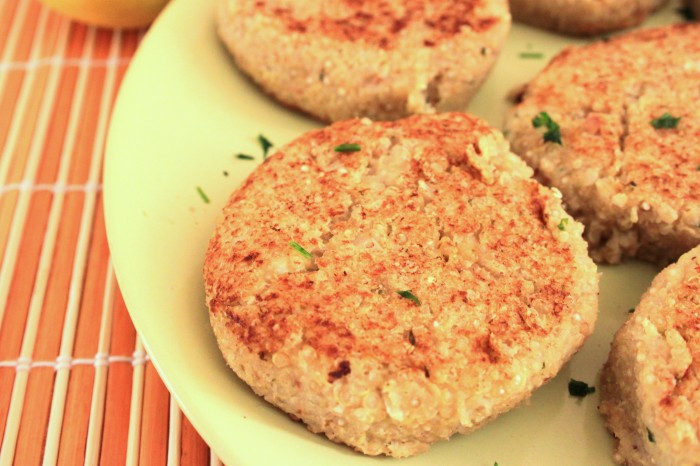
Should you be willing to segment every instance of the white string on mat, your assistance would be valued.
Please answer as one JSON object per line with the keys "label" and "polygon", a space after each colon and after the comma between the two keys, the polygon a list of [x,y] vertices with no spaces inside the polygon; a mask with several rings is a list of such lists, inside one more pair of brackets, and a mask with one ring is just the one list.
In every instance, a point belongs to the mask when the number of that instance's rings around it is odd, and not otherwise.
{"label": "white string on mat", "polygon": [[64,360],[60,365],[58,360],[41,360],[35,361],[29,358],[19,358],[15,360],[10,360],[0,361],[0,368],[14,368],[18,371],[29,371],[36,368],[50,368],[57,370],[59,365],[64,368],[70,367],[71,368],[78,366],[88,366],[101,367],[119,363],[128,364],[133,366],[146,364],[151,359],[147,356],[140,356],[135,360],[134,356],[120,355],[111,355],[98,353],[94,358],[75,358]]}
{"label": "white string on mat", "polygon": [[16,369],[18,372],[21,371],[28,371],[30,370],[32,366],[32,362],[30,358],[21,357],[17,359],[16,364]]}
{"label": "white string on mat", "polygon": [[24,71],[33,70],[38,68],[54,66],[60,66],[64,68],[77,67],[102,68],[127,65],[131,62],[131,57],[118,57],[114,59],[74,58],[67,58],[60,56],[51,56],[49,57],[42,57],[37,59],[22,61],[4,61],[0,62],[0,72]]}
{"label": "white string on mat", "polygon": [[[132,388],[127,441],[126,466],[138,466],[139,462],[141,427],[144,390],[145,370],[145,364],[135,365],[132,377]],[[137,335],[136,348],[134,354],[134,360],[141,357],[141,354],[145,354],[143,345],[140,338]]]}
{"label": "white string on mat", "polygon": [[98,465],[100,448],[102,441],[102,435],[107,384],[110,344],[110,339],[112,331],[112,323],[114,307],[115,283],[114,271],[110,260],[107,265],[107,272],[105,282],[98,345],[98,352],[95,357],[95,370],[88,427],[84,465],[89,466]]}
{"label": "white string on mat", "polygon": [[56,364],[55,369],[56,371],[65,370],[69,370],[72,366],[72,358],[69,356],[58,356],[56,359]]}
{"label": "white string on mat", "polygon": [[78,192],[97,192],[102,190],[102,183],[68,184],[61,182],[52,183],[36,184],[29,180],[26,180],[18,183],[12,183],[5,185],[0,185],[0,196],[1,196],[14,191],[25,192],[29,191],[34,192],[51,192],[55,194],[57,193]]}
{"label": "white string on mat", "polygon": [[[70,356],[73,350],[76,330],[79,314],[88,254],[93,231],[94,217],[98,193],[90,192],[85,195],[71,277],[66,312],[60,346],[59,355]],[[92,157],[88,177],[88,183],[97,183],[100,177],[107,129],[117,82],[117,67],[109,67],[103,85],[94,143],[92,149]],[[44,466],[54,465],[57,458],[70,371],[58,369],[56,374],[46,437],[43,462]],[[113,33],[109,51],[109,58],[119,57],[122,41],[122,33],[118,30]]]}
{"label": "white string on mat", "polygon": [[141,366],[145,364],[150,360],[148,355],[143,349],[135,351],[132,355],[131,362],[132,360],[132,366]]}
{"label": "white string on mat", "polygon": [[[109,366],[110,363],[108,354],[100,351],[95,356],[93,365],[98,368]],[[111,312],[108,317],[104,315],[104,306],[103,309],[103,313],[101,322],[100,337],[99,343],[102,341],[102,326],[105,325],[105,318],[110,320],[109,324],[111,328]],[[105,299],[106,299],[108,291],[112,291],[105,288]],[[108,276],[110,275],[110,271],[108,269]],[[100,346],[100,343],[97,344]]]}
{"label": "white string on mat", "polygon": [[[22,236],[30,198],[29,194],[21,193],[16,205],[0,272],[0,322],[2,322],[7,304],[7,298],[11,281],[17,261],[19,242]],[[56,102],[60,68],[50,68],[49,73],[29,151],[28,161],[25,170],[25,178],[34,178],[37,170],[42,151],[42,145],[45,141],[51,114]],[[0,448],[0,466],[10,466],[14,457],[28,379],[28,371],[18,371],[15,376],[2,444]],[[25,121],[29,95],[35,91],[36,74],[29,72],[23,81],[18,100],[19,108],[14,115],[8,140],[3,150],[0,160],[12,157],[15,153],[19,130],[17,122]],[[33,304],[38,301],[32,297],[25,325],[19,360],[24,361],[32,356],[42,305]],[[41,45],[46,43],[44,33],[47,29],[47,9],[41,8],[35,36],[30,55],[37,56],[41,49]],[[66,50],[68,42],[68,22],[64,21],[59,24],[59,31],[56,43],[58,50]],[[45,272],[39,269],[36,276]]]}
{"label": "white string on mat", "polygon": [[180,466],[181,448],[181,432],[182,422],[180,409],[174,397],[169,393],[169,414],[168,443],[167,466]]}

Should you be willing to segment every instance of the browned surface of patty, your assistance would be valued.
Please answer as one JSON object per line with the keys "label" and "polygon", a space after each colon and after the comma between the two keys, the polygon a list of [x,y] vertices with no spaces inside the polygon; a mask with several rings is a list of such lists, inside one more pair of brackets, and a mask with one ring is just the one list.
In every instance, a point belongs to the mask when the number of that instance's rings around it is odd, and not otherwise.
{"label": "browned surface of patty", "polygon": [[700,246],[687,253],[657,276],[630,318],[615,336],[609,359],[604,368],[601,378],[601,412],[606,418],[606,426],[617,438],[616,461],[631,466],[657,465],[662,466],[700,466]]}
{"label": "browned surface of patty", "polygon": [[463,110],[497,58],[510,26],[510,17],[506,0],[481,0],[430,2],[425,0],[385,0],[381,1],[333,0],[318,2],[295,0],[223,0],[217,16],[219,35],[233,56],[239,68],[254,79],[264,90],[286,105],[300,109],[323,120],[333,121],[364,116],[380,119],[396,119],[410,114],[449,110]]}
{"label": "browned surface of patty", "polygon": [[280,6],[280,2],[256,1],[253,13],[279,19],[288,32],[295,32],[322,35],[340,41],[356,42],[360,41],[386,49],[394,47],[401,32],[420,23],[426,30],[423,45],[432,47],[459,34],[463,28],[468,28],[476,32],[481,32],[488,29],[500,21],[500,18],[479,16],[476,12],[476,8],[483,0],[458,1],[458,0],[435,2],[424,0],[384,1],[342,0],[325,8],[319,4],[318,11],[308,10],[301,12],[295,11],[293,4]]}
{"label": "browned surface of patty", "polygon": [[[700,25],[686,24],[640,31],[585,46],[563,50],[527,87],[521,101],[509,114],[506,125],[514,151],[520,155],[534,168],[540,180],[561,190],[568,210],[587,226],[585,234],[595,260],[615,263],[627,257],[637,257],[664,264],[700,243],[700,108],[697,104],[700,96]],[[534,117],[544,110],[561,128],[562,145],[544,140],[545,127],[535,128],[532,122]],[[665,114],[681,119],[676,128],[655,128],[651,122]]]}
{"label": "browned surface of patty", "polygon": [[[477,118],[462,114],[440,114],[384,123],[353,120],[308,133],[269,157],[232,196],[207,250],[204,275],[212,325],[227,362],[257,393],[330,438],[369,454],[411,455],[456,432],[469,432],[521,401],[555,374],[592,331],[597,311],[597,274],[581,236],[582,226],[569,218],[552,192],[530,179],[531,171],[508,149],[503,137]],[[337,152],[333,148],[346,143],[359,144],[359,151]],[[307,259],[289,243],[296,242],[311,254]]]}
{"label": "browned surface of patty", "polygon": [[561,33],[588,36],[616,31],[638,25],[650,14],[667,3],[667,0],[551,0],[546,2],[539,0],[510,0],[509,4],[514,20]]}

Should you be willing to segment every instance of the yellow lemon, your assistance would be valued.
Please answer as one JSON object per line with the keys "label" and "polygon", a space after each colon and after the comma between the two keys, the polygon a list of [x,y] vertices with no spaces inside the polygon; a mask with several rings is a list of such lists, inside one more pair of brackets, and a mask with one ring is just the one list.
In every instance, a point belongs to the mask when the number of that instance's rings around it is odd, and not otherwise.
{"label": "yellow lemon", "polygon": [[39,0],[51,8],[76,20],[94,25],[111,28],[138,28],[150,24],[169,0]]}

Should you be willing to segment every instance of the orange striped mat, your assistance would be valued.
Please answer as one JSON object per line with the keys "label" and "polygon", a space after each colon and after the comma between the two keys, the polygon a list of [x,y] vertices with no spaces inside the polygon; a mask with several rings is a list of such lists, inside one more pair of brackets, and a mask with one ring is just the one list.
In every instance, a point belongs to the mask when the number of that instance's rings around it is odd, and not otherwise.
{"label": "orange striped mat", "polygon": [[128,316],[111,268],[104,227],[101,176],[105,138],[112,106],[121,80],[145,31],[113,31],[83,26],[53,13],[33,0],[2,0],[0,8],[0,465],[104,464],[109,465],[188,465],[221,464],[180,412],[151,365]]}

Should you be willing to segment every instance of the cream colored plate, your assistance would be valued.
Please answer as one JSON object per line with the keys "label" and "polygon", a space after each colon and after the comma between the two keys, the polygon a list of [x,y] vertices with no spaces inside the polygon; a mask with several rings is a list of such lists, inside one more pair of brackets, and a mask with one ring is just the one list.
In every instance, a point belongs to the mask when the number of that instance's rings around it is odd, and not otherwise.
{"label": "cream colored plate", "polygon": [[[256,137],[261,133],[279,146],[319,123],[283,108],[265,96],[238,72],[215,36],[213,20],[214,0],[174,0],[148,33],[122,85],[109,133],[105,174],[105,199],[108,236],[117,277],[131,315],[159,372],[193,424],[224,462],[230,465],[356,465],[396,460],[365,457],[309,431],[257,397],[225,366],[209,327],[201,276],[202,258],[214,223],[229,194],[262,159]],[[534,394],[531,401],[472,434],[436,444],[429,452],[400,462],[404,465],[514,466],[611,465],[612,443],[596,410],[597,394],[581,400],[568,396],[567,383],[571,377],[593,383],[607,355],[610,339],[656,271],[651,266],[634,263],[602,270],[601,312],[596,332],[560,375]],[[500,127],[507,93],[542,68],[553,53],[572,40],[515,25],[499,64],[468,110]],[[654,18],[655,25],[680,20],[671,7]],[[240,152],[256,155],[256,161],[238,160],[233,155]],[[521,58],[523,52],[544,53],[541,59]],[[198,186],[212,201],[206,204],[197,191]]]}

